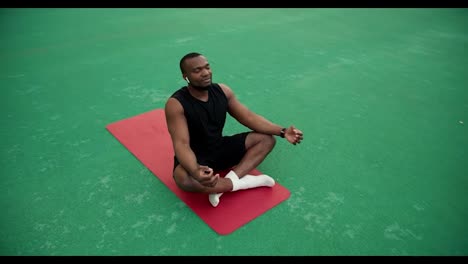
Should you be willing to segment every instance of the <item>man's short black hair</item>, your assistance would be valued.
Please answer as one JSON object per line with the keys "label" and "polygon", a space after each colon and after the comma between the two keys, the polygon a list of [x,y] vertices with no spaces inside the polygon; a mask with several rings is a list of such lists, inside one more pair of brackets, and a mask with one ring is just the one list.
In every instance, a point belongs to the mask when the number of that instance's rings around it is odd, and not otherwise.
{"label": "man's short black hair", "polygon": [[196,52],[193,52],[189,53],[182,57],[180,61],[180,69],[182,73],[184,73],[183,64],[185,60],[196,57],[201,56],[203,55],[201,54]]}

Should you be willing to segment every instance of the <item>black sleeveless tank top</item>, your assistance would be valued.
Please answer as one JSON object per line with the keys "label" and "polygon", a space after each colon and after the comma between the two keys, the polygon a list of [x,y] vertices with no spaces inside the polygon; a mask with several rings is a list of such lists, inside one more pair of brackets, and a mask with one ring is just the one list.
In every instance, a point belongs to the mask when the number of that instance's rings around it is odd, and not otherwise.
{"label": "black sleeveless tank top", "polygon": [[204,102],[193,97],[188,90],[187,85],[181,88],[171,95],[172,98],[176,98],[182,105],[187,122],[190,139],[190,146],[197,156],[201,156],[208,157],[219,147],[222,141],[222,134],[225,123],[227,110],[228,110],[228,101],[226,96],[220,86],[213,82],[211,86],[208,90],[208,101]]}

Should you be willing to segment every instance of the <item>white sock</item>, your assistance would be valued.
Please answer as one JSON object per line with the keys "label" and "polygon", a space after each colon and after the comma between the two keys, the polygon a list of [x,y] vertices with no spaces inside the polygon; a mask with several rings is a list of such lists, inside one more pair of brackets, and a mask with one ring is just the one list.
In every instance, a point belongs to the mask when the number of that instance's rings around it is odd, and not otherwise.
{"label": "white sock", "polygon": [[217,206],[219,203],[219,198],[224,194],[222,193],[212,193],[214,194],[209,194],[209,200],[213,207],[217,207]]}
{"label": "white sock", "polygon": [[[233,185],[233,191],[238,190],[234,187],[237,186],[237,182],[239,181],[239,178],[235,172],[231,170],[225,177],[226,178],[230,179]],[[209,194],[209,200],[213,207],[216,207],[219,203],[219,198],[224,194],[222,193],[212,193],[214,194]]]}
{"label": "white sock", "polygon": [[[231,170],[224,178],[228,178],[232,181],[233,187],[232,192],[239,190],[248,189],[259,187],[273,187],[275,184],[275,180],[269,176],[264,174],[256,176],[247,174],[243,177],[239,179],[239,178],[235,172]],[[209,194],[209,200],[213,207],[216,207],[219,203],[219,198],[224,194],[222,193]]]}
{"label": "white sock", "polygon": [[256,176],[247,174],[243,177],[239,179],[239,181],[237,185],[239,186],[238,190],[245,189],[249,189],[259,187],[273,187],[275,184],[275,180],[269,176],[264,174]]}

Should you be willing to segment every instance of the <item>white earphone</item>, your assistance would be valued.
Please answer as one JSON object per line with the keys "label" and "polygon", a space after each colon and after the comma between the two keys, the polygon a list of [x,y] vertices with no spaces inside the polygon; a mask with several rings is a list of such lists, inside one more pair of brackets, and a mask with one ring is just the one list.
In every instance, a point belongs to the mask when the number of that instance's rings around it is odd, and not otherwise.
{"label": "white earphone", "polygon": [[189,79],[187,78],[189,77],[185,77],[185,81],[186,79],[187,83],[190,83]]}

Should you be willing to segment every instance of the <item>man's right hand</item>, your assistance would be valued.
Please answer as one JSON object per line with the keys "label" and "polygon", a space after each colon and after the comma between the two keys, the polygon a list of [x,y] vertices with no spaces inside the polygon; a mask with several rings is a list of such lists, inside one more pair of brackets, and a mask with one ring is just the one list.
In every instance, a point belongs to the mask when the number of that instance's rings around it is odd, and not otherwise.
{"label": "man's right hand", "polygon": [[209,187],[214,187],[217,183],[219,178],[219,174],[217,174],[213,175],[213,169],[207,166],[203,165],[199,165],[198,170],[197,169],[193,175],[193,177],[199,182],[203,185]]}

